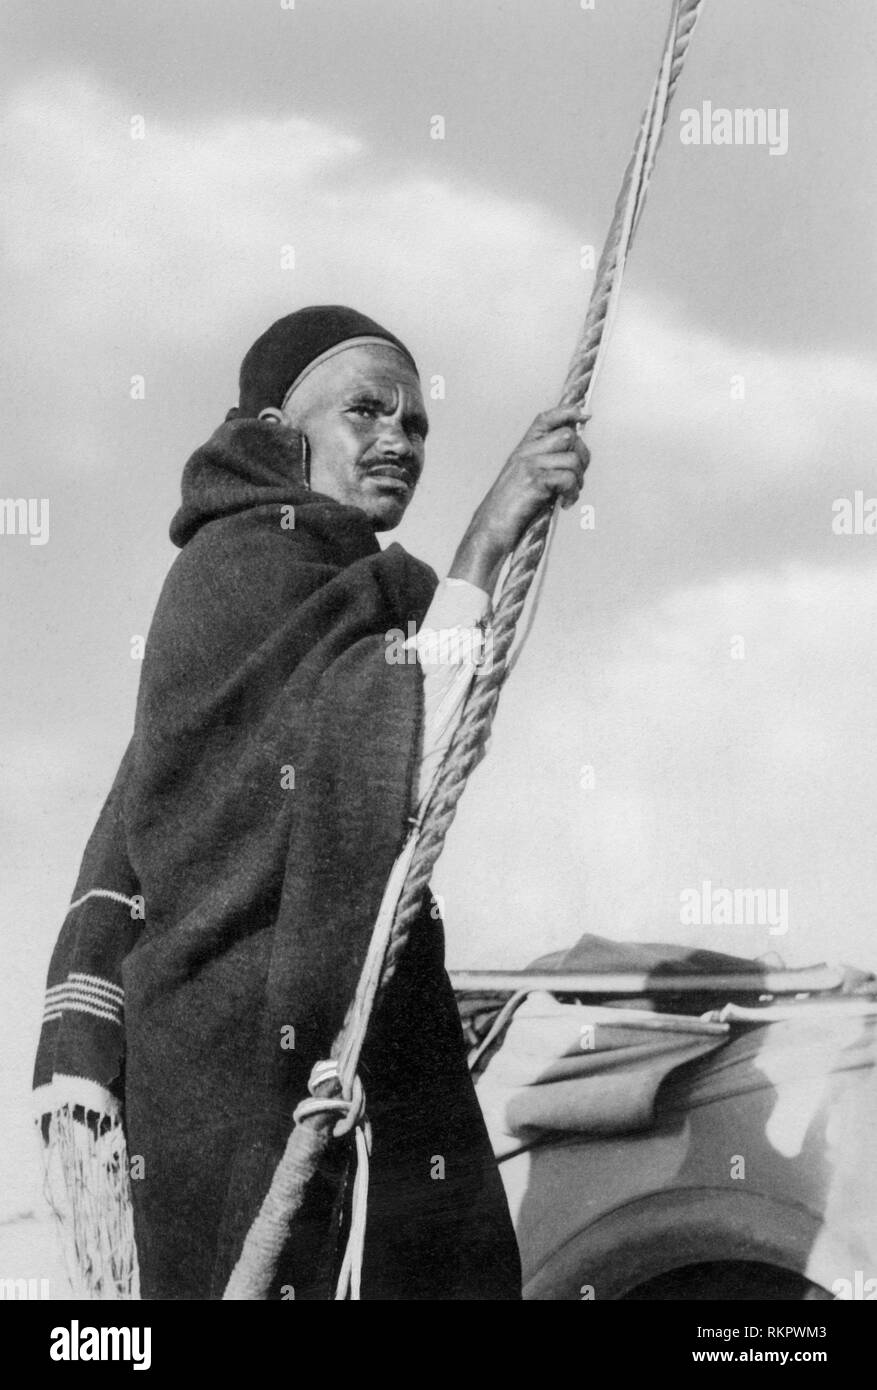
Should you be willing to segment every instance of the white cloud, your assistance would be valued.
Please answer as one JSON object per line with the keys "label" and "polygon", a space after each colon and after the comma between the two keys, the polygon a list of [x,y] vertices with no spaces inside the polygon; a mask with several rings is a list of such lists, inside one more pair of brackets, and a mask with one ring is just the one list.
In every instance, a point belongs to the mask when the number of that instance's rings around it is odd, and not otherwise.
{"label": "white cloud", "polygon": [[[679,318],[671,307],[661,306],[629,291],[624,297],[612,349],[601,384],[600,411],[627,432],[648,438],[654,447],[665,441],[678,451],[694,444],[700,453],[695,470],[678,470],[678,480],[703,494],[713,477],[726,485],[735,478],[757,483],[760,489],[782,486],[807,463],[812,469],[839,471],[852,463],[851,452],[859,457],[863,482],[868,459],[863,446],[877,423],[877,362],[808,345],[797,352],[767,352],[750,347],[737,335],[746,325],[728,324],[707,332]],[[742,397],[734,398],[735,379],[742,379]],[[803,487],[811,486],[811,478],[801,475]]]}
{"label": "white cloud", "polygon": [[[877,807],[873,794],[877,747],[873,718],[877,657],[866,635],[877,627],[877,561],[858,570],[792,565],[776,576],[753,572],[673,591],[628,613],[599,614],[596,602],[524,655],[505,693],[488,760],[472,782],[438,873],[447,900],[451,957],[457,965],[521,965],[532,956],[570,944],[584,931],[630,940],[670,940],[745,955],[776,948],[793,964],[840,958],[877,969],[873,934],[876,880],[871,847],[877,832]],[[716,885],[789,889],[791,927],[782,938],[748,927],[690,929],[679,924],[679,892],[708,878]],[[594,790],[580,788],[580,768],[589,762],[596,771]],[[731,637],[744,635],[744,659],[731,657]]]}
{"label": "white cloud", "polygon": [[[503,344],[522,367],[545,299],[538,268],[564,232],[536,209],[414,173],[402,177],[380,169],[352,136],[301,118],[252,120],[179,126],[147,116],[145,139],[130,138],[130,113],[120,101],[83,81],[40,82],[12,94],[3,123],[6,256],[17,310],[44,388],[54,389],[62,399],[71,375],[69,353],[75,342],[88,360],[91,377],[119,368],[119,359],[137,344],[141,353],[184,350],[237,364],[247,340],[281,304],[344,298],[379,307],[409,328],[428,322],[436,356],[454,345],[456,361],[482,361],[498,324],[511,312],[519,324],[518,345]],[[296,270],[281,270],[281,247],[295,246]]]}

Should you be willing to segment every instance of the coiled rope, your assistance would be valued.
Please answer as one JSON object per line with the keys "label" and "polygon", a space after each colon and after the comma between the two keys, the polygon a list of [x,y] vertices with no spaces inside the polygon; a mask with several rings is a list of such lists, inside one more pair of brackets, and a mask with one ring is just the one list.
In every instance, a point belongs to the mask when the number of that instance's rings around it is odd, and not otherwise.
{"label": "coiled rope", "polygon": [[[519,620],[553,537],[558,505],[545,508],[528,526],[512,554],[501,582],[492,620],[492,660],[476,670],[455,733],[429,795],[390,873],[355,996],[332,1050],[332,1061],[317,1063],[309,1083],[312,1099],[298,1106],[291,1133],[265,1199],[249,1231],[224,1294],[226,1300],[265,1300],[307,1184],[334,1136],[355,1131],[359,1164],[354,1188],[351,1232],[335,1297],[357,1297],[365,1226],[365,1190],[369,1144],[362,1089],[356,1073],[372,1010],[379,993],[391,979],[421,909],[431,875],[469,777],[490,734],[500,691],[531,627],[538,590],[534,591],[527,623],[513,651]],[[618,301],[626,260],[642,212],[662,133],[703,0],[674,0],[662,59],[623,180],[597,270],[585,322],[571,361],[559,404],[588,404]]]}

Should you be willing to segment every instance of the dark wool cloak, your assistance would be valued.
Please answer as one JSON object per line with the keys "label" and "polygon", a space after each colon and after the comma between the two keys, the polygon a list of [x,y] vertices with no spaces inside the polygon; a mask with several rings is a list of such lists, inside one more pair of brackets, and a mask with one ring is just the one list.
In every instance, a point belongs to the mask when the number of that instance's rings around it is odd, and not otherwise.
{"label": "dark wool cloak", "polygon": [[[365,514],[303,487],[299,435],[275,424],[243,419],[225,424],[189,460],[171,536],[183,548],[167,577],[147,640],[133,737],[84,859],[73,902],[98,889],[117,895],[88,897],[68,914],[49,972],[49,1000],[35,1077],[50,1109],[109,1110],[88,1099],[92,1093],[116,1097],[127,1142],[142,1297],[164,1299],[219,1298],[282,1151],[314,1061],[327,1056],[353,993],[386,880],[412,814],[421,742],[422,678],[418,664],[388,663],[386,632],[421,622],[435,587],[435,574],[394,543],[382,552]],[[461,1027],[443,961],[443,933],[435,904],[427,900],[402,963],[372,1023],[361,1066],[374,1139],[362,1297],[388,1299],[511,1299],[520,1297],[520,1269],[506,1202],[466,1066]],[[316,1179],[309,1205],[283,1257],[272,1297],[325,1298],[339,1163]]]}

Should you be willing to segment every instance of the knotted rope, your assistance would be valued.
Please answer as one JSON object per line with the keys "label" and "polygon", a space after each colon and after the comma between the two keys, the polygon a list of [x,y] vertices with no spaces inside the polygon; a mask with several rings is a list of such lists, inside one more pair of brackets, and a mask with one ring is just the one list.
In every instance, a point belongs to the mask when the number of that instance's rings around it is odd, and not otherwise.
{"label": "knotted rope", "polygon": [[318,1115],[340,1115],[330,1133],[336,1139],[354,1131],[357,1149],[357,1165],[353,1191],[350,1234],[336,1289],[336,1299],[359,1299],[361,1270],[364,1245],[368,1184],[368,1167],[371,1150],[371,1128],[365,1112],[365,1094],[359,1077],[354,1077],[351,1100],[320,1093],[322,1089],[337,1084],[339,1080],[337,1064],[330,1060],[316,1063],[308,1085],[312,1098],[301,1101],[292,1116],[296,1128],[304,1121]]}
{"label": "knotted rope", "polygon": [[[469,777],[490,734],[501,688],[526,638],[536,605],[514,652],[512,648],[519,620],[554,533],[557,504],[545,508],[527,527],[510,558],[493,611],[491,661],[476,670],[455,733],[426,801],[389,876],[354,999],[333,1047],[331,1062],[317,1063],[310,1080],[311,1101],[303,1101],[294,1114],[295,1123],[265,1199],[251,1227],[223,1297],[230,1300],[265,1299],[282,1250],[307,1185],[337,1131],[356,1133],[358,1156],[350,1237],[335,1297],[357,1296],[364,1231],[368,1146],[363,1093],[356,1072],[375,1000],[392,976],[420,911],[429,881]],[[560,399],[560,405],[588,404],[617,305],[627,256],[642,212],[660,140],[703,0],[674,0],[662,59],[623,180],[597,270],[583,329],[575,349]],[[333,1130],[332,1121],[339,1113],[344,1117]]]}

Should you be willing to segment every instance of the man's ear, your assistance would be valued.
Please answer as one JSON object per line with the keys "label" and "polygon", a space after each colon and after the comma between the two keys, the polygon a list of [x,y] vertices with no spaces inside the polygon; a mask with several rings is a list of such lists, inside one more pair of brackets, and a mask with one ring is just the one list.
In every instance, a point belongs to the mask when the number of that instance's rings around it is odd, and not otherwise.
{"label": "man's ear", "polygon": [[305,486],[310,490],[310,452],[308,440],[300,428],[292,425],[282,411],[273,407],[266,407],[257,415],[259,420],[281,426],[285,429],[298,446],[302,480]]}

